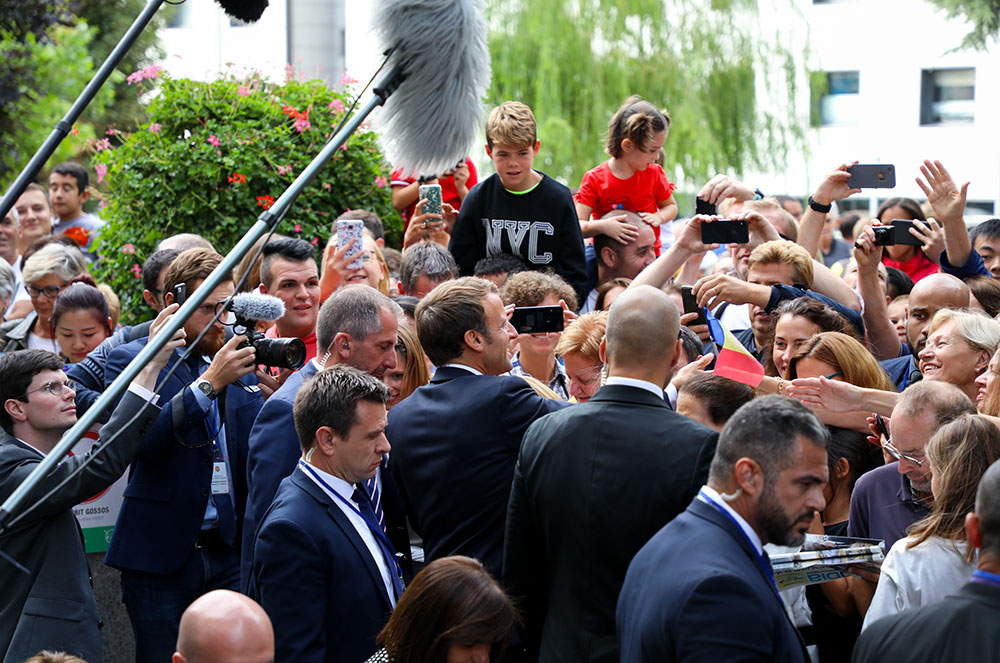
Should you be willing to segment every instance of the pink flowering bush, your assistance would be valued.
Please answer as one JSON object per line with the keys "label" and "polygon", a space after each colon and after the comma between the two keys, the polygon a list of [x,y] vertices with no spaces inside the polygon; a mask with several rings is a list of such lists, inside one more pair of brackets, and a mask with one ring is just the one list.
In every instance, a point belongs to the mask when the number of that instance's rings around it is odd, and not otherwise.
{"label": "pink flowering bush", "polygon": [[[96,279],[110,283],[122,300],[124,322],[134,322],[145,315],[141,297],[141,265],[162,237],[180,232],[195,232],[204,235],[225,254],[320,151],[351,103],[350,90],[334,91],[321,81],[274,83],[254,74],[243,79],[227,76],[210,83],[171,79],[166,72],[145,68],[129,77],[134,85],[158,88],[147,109],[149,121],[130,134],[119,132],[114,145],[106,139],[90,142],[95,168],[110,190],[102,216],[107,220],[100,247],[102,259],[96,269]],[[319,260],[336,216],[347,209],[366,208],[375,212],[384,220],[389,245],[398,245],[401,234],[401,218],[391,205],[391,193],[385,182],[390,171],[371,131],[360,131],[328,162],[295,203],[276,232],[313,242]]]}

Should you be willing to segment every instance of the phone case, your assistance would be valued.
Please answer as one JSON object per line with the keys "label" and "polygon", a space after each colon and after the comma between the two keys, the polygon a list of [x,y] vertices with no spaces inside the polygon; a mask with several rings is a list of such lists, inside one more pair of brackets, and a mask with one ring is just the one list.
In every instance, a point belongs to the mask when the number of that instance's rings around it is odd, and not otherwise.
{"label": "phone case", "polygon": [[702,241],[706,244],[714,244],[712,243],[725,244],[731,243],[744,244],[749,242],[749,233],[748,222],[745,220],[718,220],[711,223],[705,223],[701,224]]}
{"label": "phone case", "polygon": [[428,199],[423,208],[423,212],[427,213],[442,214],[442,192],[441,185],[437,184],[428,184],[419,186],[419,196],[418,200],[423,199]]}
{"label": "phone case", "polygon": [[347,269],[360,269],[364,263],[361,258],[363,251],[363,222],[360,220],[341,220],[337,222],[337,237],[338,247],[342,247],[349,243],[352,239],[356,239],[355,243],[347,253],[345,257],[355,257],[357,258],[347,265]]}
{"label": "phone case", "polygon": [[847,183],[850,188],[895,188],[895,175],[894,166],[890,164],[855,164],[849,167],[850,175]]}

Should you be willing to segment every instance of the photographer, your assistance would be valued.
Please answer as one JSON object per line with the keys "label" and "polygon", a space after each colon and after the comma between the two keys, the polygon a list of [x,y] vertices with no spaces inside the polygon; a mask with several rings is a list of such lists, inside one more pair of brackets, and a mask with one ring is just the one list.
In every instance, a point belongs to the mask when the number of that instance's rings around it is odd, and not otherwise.
{"label": "photographer", "polygon": [[[168,660],[174,650],[180,618],[186,606],[203,593],[215,589],[237,589],[239,576],[240,528],[246,497],[246,454],[251,424],[264,401],[254,373],[255,349],[239,346],[247,339],[239,334],[226,341],[223,320],[212,320],[234,288],[231,278],[219,284],[184,324],[188,346],[211,324],[184,361],[175,352],[164,371],[177,368],[161,388],[160,396],[163,408],[144,440],[132,466],[131,477],[105,561],[108,565],[122,570],[123,596],[135,634],[137,660]],[[208,249],[191,249],[182,253],[169,267],[164,279],[166,304],[173,304],[175,287],[184,283],[187,292],[194,292],[222,260],[222,256]],[[146,345],[147,339],[139,339],[116,348],[108,357],[105,382],[109,385]]]}

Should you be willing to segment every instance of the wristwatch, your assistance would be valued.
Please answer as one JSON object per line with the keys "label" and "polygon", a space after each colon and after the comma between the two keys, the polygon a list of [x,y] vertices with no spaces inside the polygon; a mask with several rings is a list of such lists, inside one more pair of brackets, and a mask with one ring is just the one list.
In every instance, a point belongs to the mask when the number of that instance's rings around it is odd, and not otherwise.
{"label": "wristwatch", "polygon": [[216,400],[218,393],[209,381],[204,379],[199,379],[194,385],[210,400]]}
{"label": "wristwatch", "polygon": [[808,206],[813,210],[820,213],[829,213],[832,208],[832,204],[823,205],[814,200],[811,195],[808,199]]}

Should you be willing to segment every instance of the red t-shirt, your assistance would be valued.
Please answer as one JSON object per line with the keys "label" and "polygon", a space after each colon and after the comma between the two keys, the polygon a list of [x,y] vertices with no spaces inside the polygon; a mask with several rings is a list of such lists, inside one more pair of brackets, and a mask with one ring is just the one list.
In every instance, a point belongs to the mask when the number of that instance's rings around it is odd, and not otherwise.
{"label": "red t-shirt", "polygon": [[[575,197],[575,201],[592,208],[592,218],[599,219],[614,208],[637,212],[655,213],[660,208],[660,204],[668,200],[676,186],[669,182],[661,166],[654,164],[649,165],[645,170],[637,171],[629,179],[620,179],[611,172],[608,161],[585,173],[580,187]],[[660,245],[660,236],[659,227],[655,225],[654,230],[658,254]]]}
{"label": "red t-shirt", "polygon": [[933,262],[918,248],[917,249],[914,256],[908,260],[902,262],[891,259],[887,254],[883,255],[882,261],[885,265],[899,269],[908,275],[915,283],[929,275],[940,272],[939,266]]}
{"label": "red t-shirt", "polygon": [[[460,209],[461,203],[453,178],[449,176],[439,178],[438,182],[442,188],[442,202],[452,205],[456,211]],[[402,169],[398,169],[391,172],[390,187],[404,187],[416,182],[417,178],[404,177]],[[466,164],[469,170],[469,177],[465,186],[470,189],[478,183],[476,167],[470,158],[466,158]],[[404,229],[405,230],[420,198],[403,211]]]}

